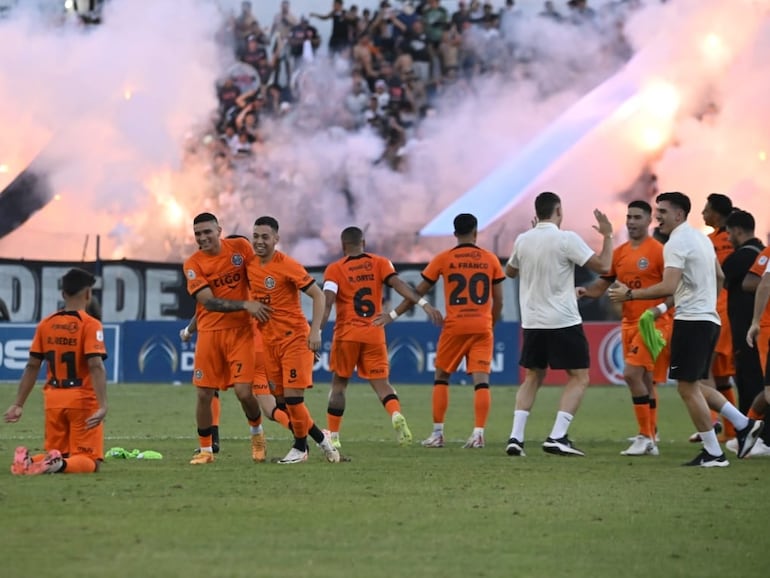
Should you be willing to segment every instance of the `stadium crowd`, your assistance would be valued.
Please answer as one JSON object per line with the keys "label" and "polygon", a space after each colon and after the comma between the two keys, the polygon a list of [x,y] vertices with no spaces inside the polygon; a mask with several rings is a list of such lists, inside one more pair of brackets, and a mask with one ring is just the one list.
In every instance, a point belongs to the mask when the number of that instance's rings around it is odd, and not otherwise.
{"label": "stadium crowd", "polygon": [[[465,98],[472,98],[482,80],[496,76],[508,82],[530,79],[532,64],[546,58],[530,41],[520,42],[527,29],[547,21],[549,25],[576,30],[586,41],[589,36],[598,43],[600,56],[620,66],[633,53],[622,32],[626,16],[641,5],[637,0],[621,0],[593,9],[586,0],[545,1],[537,16],[523,14],[512,0],[506,0],[503,6],[477,0],[457,2],[455,12],[442,5],[441,0],[384,0],[371,6],[332,1],[328,14],[295,14],[289,0],[282,0],[271,23],[258,22],[250,2],[242,2],[240,14],[231,14],[218,38],[228,55],[217,87],[218,107],[210,121],[190,139],[186,160],[210,167],[212,210],[226,211],[253,198],[255,191],[267,191],[278,182],[285,184],[292,169],[271,156],[273,145],[319,133],[365,133],[378,136],[382,147],[374,163],[400,172],[407,169],[409,154],[420,142],[422,120],[450,110]],[[563,88],[554,74],[550,79],[538,79],[539,90],[545,95]],[[337,184],[352,213],[354,201],[343,174]],[[331,19],[330,38],[323,38],[314,23]],[[574,74],[586,66],[576,55]]]}

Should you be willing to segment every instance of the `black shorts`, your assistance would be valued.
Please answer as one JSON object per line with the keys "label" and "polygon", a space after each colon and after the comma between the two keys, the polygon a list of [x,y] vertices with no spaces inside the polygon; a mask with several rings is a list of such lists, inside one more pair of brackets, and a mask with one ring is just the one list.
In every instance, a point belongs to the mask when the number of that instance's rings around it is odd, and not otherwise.
{"label": "black shorts", "polygon": [[712,358],[719,336],[721,329],[719,325],[710,321],[691,321],[674,319],[670,348],[670,378],[687,382],[694,382],[698,380],[708,378]]}
{"label": "black shorts", "polygon": [[553,369],[587,369],[590,365],[589,345],[584,333],[582,323],[574,326],[555,329],[524,329],[521,356],[519,365],[528,369],[545,369],[549,367]]}

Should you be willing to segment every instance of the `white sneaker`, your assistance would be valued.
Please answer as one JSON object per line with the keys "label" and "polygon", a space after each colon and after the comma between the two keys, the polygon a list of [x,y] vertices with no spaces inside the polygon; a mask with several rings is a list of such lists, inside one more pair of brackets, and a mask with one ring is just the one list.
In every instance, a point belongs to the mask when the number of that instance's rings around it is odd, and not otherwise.
{"label": "white sneaker", "polygon": [[465,449],[485,448],[485,442],[483,434],[479,433],[471,435],[463,447]]}
{"label": "white sneaker", "polygon": [[292,447],[291,449],[285,457],[278,461],[279,464],[292,464],[299,463],[307,461],[308,455],[307,451],[301,451],[296,448]]}
{"label": "white sneaker", "polygon": [[736,454],[737,454],[738,450],[738,442],[737,438],[731,438],[725,442],[725,448],[730,451]]}
{"label": "white sneaker", "polygon": [[747,457],[770,457],[770,448],[760,437],[755,443],[753,447],[749,453]]}
{"label": "white sneaker", "polygon": [[[656,444],[660,442],[660,439],[659,432],[656,430],[654,438],[654,441]],[[632,442],[634,442],[640,434],[639,434],[632,436],[627,437],[627,441]]]}
{"label": "white sneaker", "polygon": [[654,455],[659,455],[659,451],[653,440],[640,434],[634,440],[630,447],[625,450],[620,452],[621,455],[631,456]]}
{"label": "white sneaker", "polygon": [[318,445],[324,453],[326,460],[331,463],[340,463],[340,454],[338,450],[334,445],[330,436],[325,434],[323,441]]}
{"label": "white sneaker", "polygon": [[429,448],[444,448],[444,437],[442,432],[433,431],[429,437],[421,442],[421,446]]}
{"label": "white sneaker", "polygon": [[[339,432],[331,432],[327,429],[323,429],[322,431],[324,435],[329,437],[333,446],[337,449],[341,449],[341,442],[339,436]],[[319,446],[320,448],[320,443]]]}

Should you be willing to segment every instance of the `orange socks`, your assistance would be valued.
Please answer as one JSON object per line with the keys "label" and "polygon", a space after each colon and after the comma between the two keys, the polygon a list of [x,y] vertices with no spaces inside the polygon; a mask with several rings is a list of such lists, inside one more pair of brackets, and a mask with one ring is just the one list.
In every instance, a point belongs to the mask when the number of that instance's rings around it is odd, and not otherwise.
{"label": "orange socks", "polygon": [[750,419],[758,420],[762,420],[764,419],[764,415],[759,413],[752,407],[751,409],[750,407],[747,417]]}
{"label": "orange socks", "polygon": [[338,409],[334,408],[327,408],[327,428],[330,432],[337,433],[340,431],[342,421],[343,417],[343,410]]}
{"label": "orange socks", "polygon": [[443,424],[447,410],[449,401],[449,386],[447,381],[439,380],[435,380],[432,395],[432,410],[433,422]]}
{"label": "orange socks", "polygon": [[294,437],[298,439],[303,439],[307,438],[308,433],[312,419],[303,398],[299,397],[288,397],[286,400],[288,415],[292,425]]}
{"label": "orange socks", "polygon": [[97,462],[88,456],[83,454],[77,454],[64,459],[65,465],[64,473],[75,474],[94,473],[97,469]]}
{"label": "orange socks", "polygon": [[401,408],[399,398],[394,394],[389,394],[381,401],[384,407],[386,412],[391,416],[396,412],[401,413]]}
{"label": "orange socks", "polygon": [[475,385],[474,400],[474,406],[475,428],[484,428],[489,414],[491,403],[491,393],[489,389],[489,384],[485,383]]}
{"label": "orange socks", "polygon": [[278,407],[274,408],[271,416],[273,420],[281,425],[287,429],[291,429],[289,426],[290,421],[287,413],[282,409]]}
{"label": "orange socks", "polygon": [[639,427],[639,433],[644,436],[654,440],[655,433],[651,418],[650,401],[649,396],[632,397],[634,411]]}

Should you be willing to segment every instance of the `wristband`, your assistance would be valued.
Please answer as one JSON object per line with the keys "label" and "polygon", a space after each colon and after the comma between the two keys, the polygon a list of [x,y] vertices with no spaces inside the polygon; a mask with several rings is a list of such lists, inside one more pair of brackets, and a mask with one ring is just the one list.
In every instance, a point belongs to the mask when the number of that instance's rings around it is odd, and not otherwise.
{"label": "wristband", "polygon": [[661,314],[665,314],[667,312],[668,308],[668,307],[665,303],[661,303],[656,306],[656,307]]}
{"label": "wristband", "polygon": [[426,297],[421,297],[417,302],[418,305],[424,308],[428,303],[427,299],[424,298]]}
{"label": "wristband", "polygon": [[393,320],[397,319],[399,315],[398,314],[395,310],[391,310],[389,313],[389,317]]}

